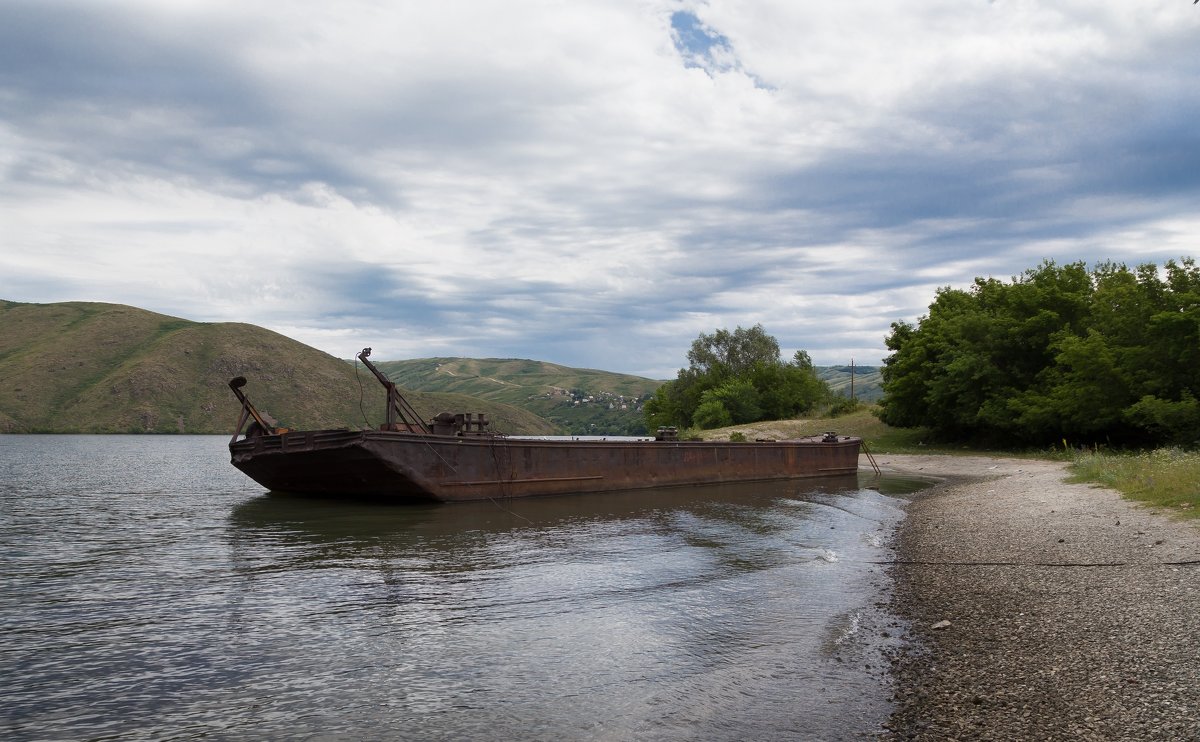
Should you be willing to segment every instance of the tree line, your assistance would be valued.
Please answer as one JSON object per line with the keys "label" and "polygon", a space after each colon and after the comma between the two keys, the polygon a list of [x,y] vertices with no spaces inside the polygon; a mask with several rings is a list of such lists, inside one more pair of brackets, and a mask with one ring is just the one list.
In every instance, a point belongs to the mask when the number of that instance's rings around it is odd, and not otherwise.
{"label": "tree line", "polygon": [[1081,261],[1060,266],[1049,260],[1010,281],[977,278],[968,290],[940,288],[927,314],[914,323],[894,322],[885,343],[891,352],[882,370],[884,394],[879,417],[890,426],[929,428],[936,437],[1010,445],[1059,443],[1196,444],[1200,439],[1200,271],[1191,257],[1167,262],[1161,270],[1153,263],[1132,268],[1106,261],[1089,270]]}

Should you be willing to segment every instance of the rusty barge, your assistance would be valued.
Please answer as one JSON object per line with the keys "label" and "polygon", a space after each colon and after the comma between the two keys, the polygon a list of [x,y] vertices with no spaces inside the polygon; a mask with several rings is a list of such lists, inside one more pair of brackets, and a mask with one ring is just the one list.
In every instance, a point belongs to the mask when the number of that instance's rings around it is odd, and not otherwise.
{"label": "rusty barge", "polygon": [[247,382],[242,376],[229,381],[243,407],[229,448],[233,465],[271,491],[332,496],[373,497],[402,502],[457,501],[589,493],[706,484],[857,475],[861,439],[832,433],[799,439],[746,442],[682,441],[669,429],[661,429],[653,440],[532,439],[492,433],[485,415],[441,413],[427,423],[420,418],[389,379],[369,361],[370,347],[357,356],[387,389],[387,421],[377,430],[338,429],[301,431],[277,427],[254,407],[241,389]]}

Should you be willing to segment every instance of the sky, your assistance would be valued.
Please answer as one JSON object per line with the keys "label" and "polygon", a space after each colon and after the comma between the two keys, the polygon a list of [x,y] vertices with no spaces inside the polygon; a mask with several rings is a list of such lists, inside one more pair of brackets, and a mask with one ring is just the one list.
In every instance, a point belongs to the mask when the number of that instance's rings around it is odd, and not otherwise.
{"label": "sky", "polygon": [[96,301],[126,304],[196,321],[256,323],[345,359],[369,345],[380,360],[449,356],[525,358],[672,379],[698,334],[759,324],[779,341],[785,359],[801,348],[819,365],[881,363],[891,322],[918,320],[942,286],[967,288],[976,276],[1007,280],[1045,261],[1158,263],[1200,253],[1200,7],[1187,0],[911,0],[907,2],[776,0],[505,0],[365,0],[270,2],[211,0],[0,1],[0,299],[25,302]]}

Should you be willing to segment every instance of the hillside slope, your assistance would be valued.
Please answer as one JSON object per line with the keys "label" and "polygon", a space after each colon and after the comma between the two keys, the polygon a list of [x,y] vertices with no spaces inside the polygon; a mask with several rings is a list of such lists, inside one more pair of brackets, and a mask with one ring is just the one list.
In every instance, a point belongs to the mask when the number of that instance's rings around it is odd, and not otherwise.
{"label": "hillside slope", "polygon": [[515,359],[425,358],[399,361],[388,361],[376,364],[392,379],[407,388],[429,391],[456,392],[517,405],[531,397],[564,395],[573,390],[582,390],[594,395],[605,393],[633,398],[653,393],[662,382],[641,377],[597,370],[573,368],[542,361]]}
{"label": "hillside slope", "polygon": [[[245,391],[259,408],[270,412],[283,425],[300,428],[376,426],[383,418],[384,398],[381,385],[366,371],[339,359],[263,328],[241,323],[199,323],[121,305],[75,302],[42,305],[0,301],[0,432],[175,433],[228,433],[236,422],[239,406],[227,385],[229,378],[243,375],[250,381]],[[556,432],[553,425],[525,411],[493,401],[467,399],[457,395],[409,393],[409,400],[424,417],[443,410],[486,412],[500,431],[542,435]]]}
{"label": "hillside slope", "polygon": [[877,402],[883,396],[881,367],[869,366],[858,366],[852,370],[851,366],[827,366],[825,367],[816,367],[818,377],[827,383],[833,392],[847,397],[851,396],[851,382],[853,377],[854,397],[862,402]]}
{"label": "hillside slope", "polygon": [[518,406],[560,425],[572,434],[640,434],[646,431],[641,405],[663,382],[636,376],[590,369],[573,368],[547,362],[521,359],[424,358],[400,361],[388,361],[377,364],[387,376],[404,388],[433,392],[455,392]]}

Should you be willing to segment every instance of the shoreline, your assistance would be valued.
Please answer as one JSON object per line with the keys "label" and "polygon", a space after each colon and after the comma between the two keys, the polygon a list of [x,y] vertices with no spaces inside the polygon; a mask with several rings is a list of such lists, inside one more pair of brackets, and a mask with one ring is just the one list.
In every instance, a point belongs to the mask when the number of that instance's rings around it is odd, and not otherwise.
{"label": "shoreline", "polygon": [[875,458],[886,472],[939,478],[941,483],[914,496],[895,538],[896,562],[888,568],[895,586],[890,611],[908,624],[907,642],[891,656],[894,711],[879,738],[887,740],[1121,740],[1200,740],[1200,528],[1125,500],[1115,491],[1089,484],[1067,484],[1065,463],[980,456],[879,455]]}

